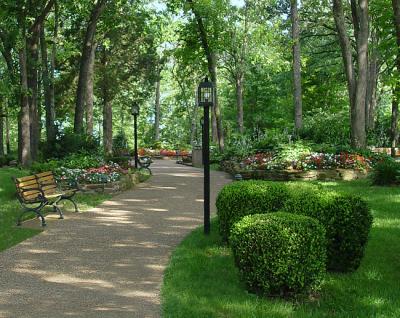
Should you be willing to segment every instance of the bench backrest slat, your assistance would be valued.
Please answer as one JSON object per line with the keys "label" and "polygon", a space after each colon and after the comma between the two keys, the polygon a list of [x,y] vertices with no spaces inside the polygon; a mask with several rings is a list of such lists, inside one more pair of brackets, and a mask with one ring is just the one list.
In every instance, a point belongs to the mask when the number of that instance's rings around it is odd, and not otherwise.
{"label": "bench backrest slat", "polygon": [[[57,184],[53,172],[50,171],[15,179],[16,188],[19,196],[22,201],[26,201],[33,202],[39,200],[41,193],[39,190],[35,190],[33,189],[38,189],[42,190],[45,195],[54,194],[57,190]],[[28,190],[32,188],[33,190]]]}

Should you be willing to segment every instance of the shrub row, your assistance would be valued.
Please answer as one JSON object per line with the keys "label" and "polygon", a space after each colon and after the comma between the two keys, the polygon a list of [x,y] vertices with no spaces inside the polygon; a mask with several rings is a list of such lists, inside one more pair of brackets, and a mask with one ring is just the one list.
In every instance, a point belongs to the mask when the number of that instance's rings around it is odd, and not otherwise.
{"label": "shrub row", "polygon": [[230,234],[230,230],[233,224],[238,221],[244,216],[253,214],[257,214],[277,211],[283,208],[284,203],[289,194],[285,184],[250,180],[252,181],[235,182],[228,185],[223,188],[218,195],[216,203],[219,220],[220,232],[224,240],[227,241]]}
{"label": "shrub row", "polygon": [[361,198],[351,195],[343,195],[323,190],[315,186],[309,185],[305,186],[296,184],[275,183],[263,181],[243,181],[226,185],[219,194],[216,202],[221,235],[227,242],[233,224],[246,215],[274,212],[280,210],[296,214],[308,216],[316,219],[323,225],[326,231],[327,249],[327,266],[329,270],[345,272],[355,270],[359,267],[367,241],[372,222],[372,215],[367,205]]}
{"label": "shrub row", "polygon": [[261,294],[285,296],[316,290],[322,281],[325,273],[326,250],[325,245],[325,229],[316,220],[310,217],[281,212],[266,214],[259,214],[246,216],[238,222],[234,224],[230,238],[235,260],[240,272],[242,279],[246,282],[248,290]]}

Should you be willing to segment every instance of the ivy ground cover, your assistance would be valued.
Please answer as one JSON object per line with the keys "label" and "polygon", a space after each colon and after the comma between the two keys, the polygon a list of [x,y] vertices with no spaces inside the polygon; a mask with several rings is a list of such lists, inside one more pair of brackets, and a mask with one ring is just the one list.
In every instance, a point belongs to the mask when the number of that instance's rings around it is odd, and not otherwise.
{"label": "ivy ground cover", "polygon": [[374,222],[364,258],[359,269],[351,274],[328,274],[323,285],[320,293],[309,298],[289,301],[261,297],[246,292],[237,272],[230,249],[223,244],[215,220],[212,225],[212,234],[206,238],[200,228],[191,233],[180,245],[173,254],[169,265],[166,271],[162,291],[163,317],[258,317],[297,317],[301,318],[320,317],[400,317],[400,290],[398,286],[400,275],[398,268],[400,261],[400,216],[398,207],[400,203],[400,189],[395,187],[373,187],[365,180],[349,182],[333,182],[317,183],[323,188],[361,195],[372,208]]}

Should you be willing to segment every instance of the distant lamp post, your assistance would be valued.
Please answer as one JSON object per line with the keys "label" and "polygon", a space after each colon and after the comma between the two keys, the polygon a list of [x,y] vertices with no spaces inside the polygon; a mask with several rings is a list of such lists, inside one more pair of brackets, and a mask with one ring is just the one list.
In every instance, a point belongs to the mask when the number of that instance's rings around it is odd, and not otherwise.
{"label": "distant lamp post", "polygon": [[198,89],[198,106],[203,107],[204,111],[204,116],[202,120],[202,127],[203,131],[202,138],[203,160],[204,172],[204,234],[210,234],[210,163],[209,158],[210,154],[209,143],[209,131],[210,127],[209,122],[209,108],[213,107],[214,101],[214,90],[213,83],[208,81],[207,76],[204,81],[199,84]]}
{"label": "distant lamp post", "polygon": [[135,169],[139,168],[138,167],[138,156],[137,137],[137,117],[138,117],[140,112],[140,108],[137,102],[134,102],[131,109],[131,112],[134,117],[134,153]]}

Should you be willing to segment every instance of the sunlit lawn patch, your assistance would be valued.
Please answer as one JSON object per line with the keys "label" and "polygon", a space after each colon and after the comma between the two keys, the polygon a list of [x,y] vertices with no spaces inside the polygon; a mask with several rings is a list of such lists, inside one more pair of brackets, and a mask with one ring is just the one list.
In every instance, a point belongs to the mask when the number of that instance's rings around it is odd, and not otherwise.
{"label": "sunlit lawn patch", "polygon": [[299,317],[303,318],[318,317],[400,317],[400,290],[399,286],[400,276],[399,266],[400,260],[400,187],[372,187],[364,180],[351,182],[334,182],[318,183],[321,187],[361,195],[371,206],[374,216],[374,222],[365,256],[359,269],[353,274],[328,274],[320,294],[308,299],[295,302],[276,299],[261,298],[246,292],[238,277],[230,249],[222,244],[215,219],[212,224],[212,234],[206,238],[200,228],[191,233],[173,253],[169,266],[166,271],[162,291],[163,311],[164,317],[271,317]]}

